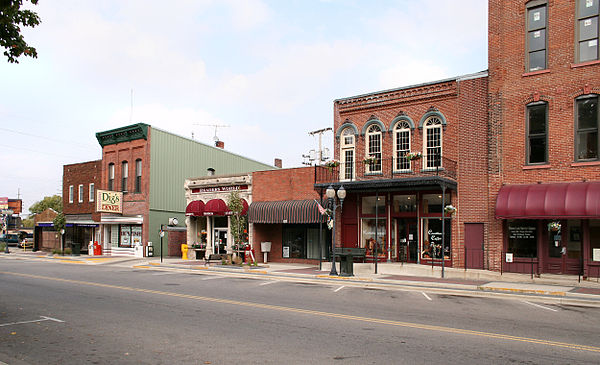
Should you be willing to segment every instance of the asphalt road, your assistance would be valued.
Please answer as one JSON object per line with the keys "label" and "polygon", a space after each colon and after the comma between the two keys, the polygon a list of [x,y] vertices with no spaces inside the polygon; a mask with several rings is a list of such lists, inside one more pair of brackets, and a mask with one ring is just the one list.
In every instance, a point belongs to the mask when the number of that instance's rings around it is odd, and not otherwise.
{"label": "asphalt road", "polygon": [[0,361],[9,364],[259,364],[448,364],[596,364],[600,363],[600,309],[562,305],[537,304],[523,300],[461,296],[344,286],[339,284],[261,280],[221,275],[199,271],[195,274],[105,265],[98,266],[8,259],[0,259]]}

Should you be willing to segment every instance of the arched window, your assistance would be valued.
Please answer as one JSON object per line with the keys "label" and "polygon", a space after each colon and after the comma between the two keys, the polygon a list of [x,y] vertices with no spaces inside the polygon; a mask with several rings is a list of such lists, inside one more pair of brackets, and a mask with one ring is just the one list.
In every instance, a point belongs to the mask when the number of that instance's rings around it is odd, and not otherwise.
{"label": "arched window", "polygon": [[114,188],[115,168],[115,167],[114,163],[109,163],[108,168],[108,190],[113,192]]}
{"label": "arched window", "polygon": [[405,158],[406,154],[410,152],[411,144],[411,131],[409,123],[405,121],[397,123],[394,129],[394,144],[395,166],[395,171],[410,170],[410,161]]}
{"label": "arched window", "polygon": [[352,128],[348,127],[343,130],[341,134],[340,143],[340,160],[341,164],[340,173],[340,180],[353,180],[354,178],[355,147],[355,132]]}
{"label": "arched window", "polygon": [[126,193],[128,191],[127,187],[128,179],[128,163],[127,161],[123,161],[122,164],[122,173],[121,175],[122,179],[122,183],[121,187],[122,192]]}
{"label": "arched window", "polygon": [[424,155],[424,167],[427,169],[441,167],[442,157],[442,122],[438,116],[431,116],[424,122],[424,145],[426,148]]}
{"label": "arched window", "polygon": [[135,171],[136,175],[135,180],[135,193],[141,193],[142,177],[142,160],[138,158],[135,162]]}
{"label": "arched window", "polygon": [[366,158],[372,158],[376,160],[371,163],[366,163],[366,173],[376,173],[381,172],[382,168],[381,162],[382,154],[382,134],[381,129],[378,124],[374,124],[368,127],[366,134],[366,142],[367,140],[366,149]]}

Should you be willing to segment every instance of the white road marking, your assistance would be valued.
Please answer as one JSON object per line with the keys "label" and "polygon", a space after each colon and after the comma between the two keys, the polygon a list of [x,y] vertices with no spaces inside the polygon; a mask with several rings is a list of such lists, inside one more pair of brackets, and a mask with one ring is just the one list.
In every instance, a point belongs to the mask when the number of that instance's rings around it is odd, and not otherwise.
{"label": "white road marking", "polygon": [[40,322],[45,321],[53,321],[57,322],[64,323],[64,321],[49,317],[44,316],[40,316],[42,319],[27,321],[14,322],[10,323],[0,324],[0,327],[8,326],[13,325],[23,324]]}
{"label": "white road marking", "polygon": [[210,277],[206,277],[200,280],[209,280],[221,278],[220,276],[208,276]]}
{"label": "white road marking", "polygon": [[336,292],[337,292],[344,288],[346,286],[340,286],[340,287],[333,291]]}
{"label": "white road marking", "polygon": [[258,285],[261,286],[272,284],[277,282],[279,281],[273,280],[272,281],[268,281],[260,284]]}
{"label": "white road marking", "polygon": [[558,310],[556,309],[544,306],[534,303],[524,300],[523,301],[523,302],[536,307],[552,311],[557,312]]}
{"label": "white road marking", "polygon": [[432,299],[424,292],[421,293],[430,301],[432,301]]}
{"label": "white road marking", "polygon": [[178,272],[155,272],[157,273],[153,273],[150,275],[156,276],[165,275],[169,275],[178,274]]}

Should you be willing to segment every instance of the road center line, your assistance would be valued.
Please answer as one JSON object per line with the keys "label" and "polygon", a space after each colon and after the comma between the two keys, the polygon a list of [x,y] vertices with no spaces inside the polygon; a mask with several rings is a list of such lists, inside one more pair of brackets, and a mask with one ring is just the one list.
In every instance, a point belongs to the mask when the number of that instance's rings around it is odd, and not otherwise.
{"label": "road center line", "polygon": [[421,293],[430,301],[432,301],[432,299],[424,292]]}
{"label": "road center line", "polygon": [[523,302],[532,306],[533,306],[544,309],[556,312],[559,310],[552,308],[544,306],[534,303],[524,300],[523,301]]}
{"label": "road center line", "polygon": [[340,287],[334,290],[334,292],[337,292],[344,288],[346,286],[340,286]]}
{"label": "road center line", "polygon": [[211,280],[221,278],[218,276],[209,276],[207,277],[206,277],[200,280],[206,281],[204,280]]}
{"label": "road center line", "polygon": [[64,321],[49,317],[43,316],[39,316],[42,318],[37,320],[23,321],[8,323],[0,324],[0,327],[15,325],[22,324],[34,323],[38,322],[47,321],[53,321],[57,322],[64,323]]}
{"label": "road center line", "polygon": [[447,333],[472,336],[542,345],[552,347],[567,348],[569,349],[600,353],[600,347],[533,338],[523,337],[491,332],[486,332],[418,323],[414,323],[368,317],[357,316],[337,313],[320,311],[275,305],[218,298],[147,289],[68,279],[12,272],[0,271],[1,274],[30,278],[34,279],[52,281],[75,284],[86,286],[116,289],[125,291],[175,297],[201,301],[245,307],[286,312],[323,317],[378,324],[391,326],[424,330],[442,333]]}

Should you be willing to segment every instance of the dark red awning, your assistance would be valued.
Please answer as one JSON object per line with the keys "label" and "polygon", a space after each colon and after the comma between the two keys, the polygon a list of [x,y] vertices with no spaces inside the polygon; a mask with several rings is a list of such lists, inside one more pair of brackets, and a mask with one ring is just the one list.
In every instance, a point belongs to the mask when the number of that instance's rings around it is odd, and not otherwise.
{"label": "dark red awning", "polygon": [[207,202],[205,206],[204,213],[202,213],[206,216],[224,216],[229,210],[226,203],[221,199],[212,199]]}
{"label": "dark red awning", "polygon": [[577,182],[573,183],[532,184],[524,185],[506,185],[501,188],[497,197],[495,214],[496,218],[509,219],[548,219],[571,218],[575,219],[600,218],[600,182]]}
{"label": "dark red awning", "polygon": [[241,215],[246,215],[248,211],[249,207],[249,206],[246,200],[245,199],[241,199],[242,205],[243,205],[243,209],[241,213]]}
{"label": "dark red awning", "polygon": [[191,202],[190,202],[186,208],[186,213],[185,211],[186,216],[202,216],[204,212],[205,208],[205,203],[200,200],[196,200]]}

